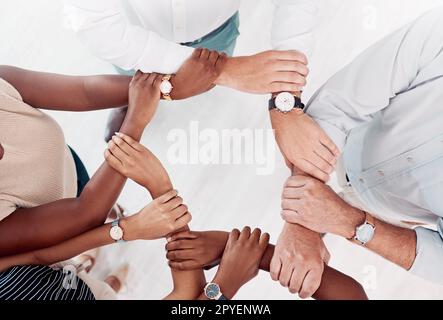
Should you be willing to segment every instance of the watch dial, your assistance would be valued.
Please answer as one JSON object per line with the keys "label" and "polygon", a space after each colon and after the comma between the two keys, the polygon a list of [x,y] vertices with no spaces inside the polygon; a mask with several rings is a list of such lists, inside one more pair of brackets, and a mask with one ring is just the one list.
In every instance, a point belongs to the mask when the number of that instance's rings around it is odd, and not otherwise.
{"label": "watch dial", "polygon": [[356,237],[360,242],[365,243],[369,242],[373,238],[374,234],[374,227],[371,225],[366,223],[358,228],[357,231]]}
{"label": "watch dial", "polygon": [[288,92],[284,92],[279,94],[278,94],[275,100],[275,104],[278,109],[283,112],[288,112],[292,110],[295,106],[295,96]]}
{"label": "watch dial", "polygon": [[169,81],[166,80],[162,81],[162,82],[160,86],[160,90],[163,94],[167,94],[171,93],[172,89],[172,85]]}
{"label": "watch dial", "polygon": [[220,292],[220,289],[218,285],[214,284],[211,284],[207,286],[206,291],[206,295],[209,299],[213,299],[217,297]]}
{"label": "watch dial", "polygon": [[117,226],[116,226],[112,228],[111,227],[110,234],[112,238],[112,239],[117,241],[122,239],[123,235],[123,232],[121,228]]}

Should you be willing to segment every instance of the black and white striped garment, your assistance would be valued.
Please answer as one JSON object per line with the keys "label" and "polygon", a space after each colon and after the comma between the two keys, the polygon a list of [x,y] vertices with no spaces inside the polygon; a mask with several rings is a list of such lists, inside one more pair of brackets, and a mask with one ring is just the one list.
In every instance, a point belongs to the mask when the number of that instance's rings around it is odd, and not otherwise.
{"label": "black and white striped garment", "polygon": [[24,300],[28,301],[45,300],[62,300],[60,301],[72,300],[76,301],[81,300],[95,300],[94,295],[86,284],[76,276],[69,273],[63,270],[57,270],[44,266],[16,266],[7,271],[0,273],[0,301],[9,300]]}

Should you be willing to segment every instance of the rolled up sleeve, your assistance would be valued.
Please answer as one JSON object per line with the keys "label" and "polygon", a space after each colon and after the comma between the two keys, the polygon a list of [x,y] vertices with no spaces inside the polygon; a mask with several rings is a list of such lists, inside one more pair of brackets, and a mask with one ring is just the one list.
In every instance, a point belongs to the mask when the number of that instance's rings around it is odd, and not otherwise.
{"label": "rolled up sleeve", "polygon": [[434,231],[426,228],[420,227],[415,230],[417,238],[416,258],[410,272],[419,277],[431,281],[431,282],[443,285],[443,219],[439,219],[438,227],[438,231]]}
{"label": "rolled up sleeve", "polygon": [[17,208],[15,204],[6,200],[0,199],[0,221],[1,221],[17,210]]}
{"label": "rolled up sleeve", "polygon": [[125,15],[124,11],[119,0],[65,0],[64,12],[65,26],[76,33],[78,39],[98,57],[126,70],[139,70],[146,72],[175,73],[194,50],[165,39],[154,32],[130,23]]}

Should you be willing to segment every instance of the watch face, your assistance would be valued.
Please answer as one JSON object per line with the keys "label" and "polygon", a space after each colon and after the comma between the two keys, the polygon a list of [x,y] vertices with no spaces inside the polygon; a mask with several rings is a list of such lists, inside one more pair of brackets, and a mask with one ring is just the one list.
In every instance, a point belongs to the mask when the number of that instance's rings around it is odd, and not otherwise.
{"label": "watch face", "polygon": [[170,81],[166,80],[162,81],[160,88],[161,93],[166,94],[170,94],[172,90],[172,85]]}
{"label": "watch face", "polygon": [[278,109],[283,112],[288,112],[292,110],[295,106],[295,96],[288,92],[284,92],[279,94],[278,94],[275,100],[275,104]]}
{"label": "watch face", "polygon": [[371,225],[367,223],[366,223],[361,226],[357,228],[356,237],[357,240],[365,244],[371,240],[373,239],[375,228]]}
{"label": "watch face", "polygon": [[220,293],[220,287],[216,284],[209,284],[205,289],[205,294],[209,299],[213,299],[217,298],[217,297]]}
{"label": "watch face", "polygon": [[119,226],[115,226],[111,228],[110,233],[111,238],[116,241],[121,240],[123,236],[123,231]]}

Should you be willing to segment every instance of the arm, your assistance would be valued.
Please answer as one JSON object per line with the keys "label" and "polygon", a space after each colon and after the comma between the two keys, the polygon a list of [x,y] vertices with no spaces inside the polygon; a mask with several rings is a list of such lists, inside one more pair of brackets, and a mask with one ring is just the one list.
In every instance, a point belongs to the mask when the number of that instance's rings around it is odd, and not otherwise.
{"label": "arm", "polygon": [[[296,223],[320,233],[332,233],[347,239],[354,238],[357,227],[365,222],[365,212],[348,204],[342,199],[328,186],[313,178],[304,176],[295,176],[290,178],[286,184],[283,197],[283,217],[287,222]],[[417,243],[416,233],[412,230],[391,225],[375,218],[376,229],[374,238],[365,246],[370,250],[409,271],[415,259]],[[439,236],[439,241],[434,244],[441,249],[443,242]],[[423,240],[427,237],[421,233],[427,231],[419,230]],[[443,252],[438,254],[443,258]]]}
{"label": "arm", "polygon": [[97,56],[126,70],[140,70],[144,72],[157,72],[165,74],[175,73],[183,63],[192,53],[194,49],[166,40],[155,33],[144,28],[129,23],[119,0],[65,0],[65,11],[67,23],[76,34],[80,41],[90,49]]}
{"label": "arm", "polygon": [[[100,225],[104,222],[110,210],[116,201],[124,185],[126,178],[111,168],[105,161],[88,183],[79,198],[65,199],[32,208],[20,208],[0,222],[0,256],[6,256],[30,251],[55,245]],[[146,92],[144,87],[140,87],[141,75],[139,74],[131,84],[131,94],[128,113],[120,132],[132,135],[135,139],[139,140],[146,125],[150,121],[158,103],[159,97],[158,91],[159,81],[157,81],[156,87],[149,87],[157,94],[155,95],[150,91]],[[46,92],[49,97],[51,92]]]}
{"label": "arm", "polygon": [[[106,154],[107,161],[112,167],[140,185],[146,188],[154,199],[160,195],[172,189],[172,183],[165,169],[159,160],[145,147],[127,135],[120,135],[120,137],[114,137],[114,142],[113,146]],[[201,292],[206,282],[202,268],[189,271],[183,271],[171,269],[174,286],[173,290],[165,299],[169,300],[184,299],[195,299]],[[189,230],[189,226],[184,226],[182,230]]]}
{"label": "arm", "polygon": [[[142,240],[150,240],[159,239],[176,230],[180,229],[190,221],[190,215],[186,213],[185,207],[177,196],[177,192],[174,190],[166,193],[159,197],[134,216],[121,219],[119,224],[123,231],[123,239],[127,241]],[[4,271],[13,266],[22,265],[49,265],[72,258],[82,253],[95,248],[115,243],[115,242],[110,236],[111,224],[107,224],[86,232],[78,236],[51,247],[31,252],[8,257],[0,258],[0,272]]]}
{"label": "arm", "polygon": [[120,107],[128,104],[128,88],[132,77],[111,75],[95,76],[70,76],[31,71],[9,66],[0,66],[0,78],[2,78],[14,86],[21,95],[25,103],[38,108],[67,111],[88,111]]}

